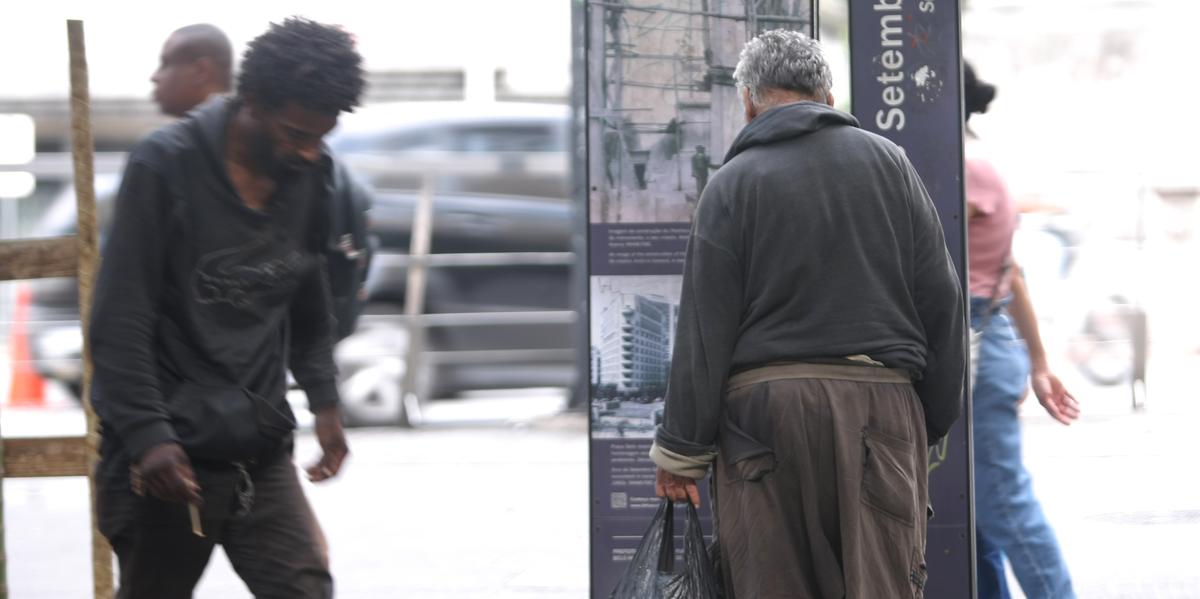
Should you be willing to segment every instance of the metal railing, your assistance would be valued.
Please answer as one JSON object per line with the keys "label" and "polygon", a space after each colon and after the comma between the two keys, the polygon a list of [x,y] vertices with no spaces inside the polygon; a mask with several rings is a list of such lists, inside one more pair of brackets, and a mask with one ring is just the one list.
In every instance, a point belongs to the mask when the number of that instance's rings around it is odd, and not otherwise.
{"label": "metal railing", "polygon": [[[423,177],[433,172],[443,175],[482,175],[499,173],[509,167],[513,161],[519,161],[523,172],[532,175],[560,175],[566,178],[569,168],[568,155],[558,152],[522,152],[466,153],[431,151],[405,153],[402,157],[383,155],[347,155],[344,160],[356,174],[368,177],[385,175]],[[0,172],[27,172],[42,180],[70,181],[73,177],[71,153],[66,152],[40,152],[30,162],[23,164],[0,164]],[[127,158],[127,152],[96,152],[95,157],[95,174],[116,174],[121,172]],[[447,169],[448,158],[453,158],[453,170]]]}
{"label": "metal railing", "polygon": [[[357,174],[370,180],[379,177],[408,177],[419,183],[408,253],[380,251],[374,258],[378,266],[407,269],[404,312],[396,314],[365,314],[360,319],[360,326],[387,325],[405,329],[410,334],[402,392],[411,395],[405,405],[418,406],[431,398],[413,395],[428,386],[416,378],[430,373],[421,365],[526,363],[562,361],[565,349],[505,350],[452,350],[432,351],[425,347],[429,329],[440,328],[519,325],[574,325],[580,318],[574,309],[448,313],[425,313],[426,283],[430,269],[488,268],[512,266],[572,266],[579,258],[574,252],[494,252],[430,254],[433,238],[437,180],[445,176],[484,176],[504,172],[519,163],[521,173],[533,176],[567,176],[569,167],[567,154],[550,152],[452,153],[431,151],[394,155],[358,155],[345,157],[345,162]],[[31,162],[21,165],[0,165],[0,172],[28,172],[41,181],[70,182],[74,176],[71,153],[39,153]],[[95,152],[95,174],[100,175],[119,175],[127,158],[124,152]],[[410,415],[407,421],[414,424],[417,419]]]}
{"label": "metal railing", "polygon": [[[434,168],[422,172],[422,185],[417,200],[409,254],[382,254],[375,259],[407,267],[407,279],[404,320],[410,333],[403,391],[405,395],[404,407],[411,412],[405,415],[405,421],[411,424],[420,424],[419,406],[429,399],[417,395],[417,390],[422,388],[418,379],[425,371],[421,366],[427,361],[432,364],[496,363],[506,362],[552,361],[561,357],[562,350],[550,349],[526,350],[488,350],[426,351],[426,337],[428,328],[496,325],[571,324],[577,322],[578,315],[572,310],[424,314],[426,284],[429,269],[521,265],[572,265],[577,258],[570,252],[527,252],[448,254],[431,254],[435,195],[434,187],[441,170]],[[455,174],[462,172],[456,164]]]}

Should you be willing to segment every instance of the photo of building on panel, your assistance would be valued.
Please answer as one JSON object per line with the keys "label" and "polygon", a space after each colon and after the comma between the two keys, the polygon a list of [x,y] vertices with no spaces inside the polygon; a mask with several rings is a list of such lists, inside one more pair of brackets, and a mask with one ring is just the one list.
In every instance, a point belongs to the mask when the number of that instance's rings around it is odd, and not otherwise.
{"label": "photo of building on panel", "polygon": [[811,0],[599,0],[587,2],[588,51],[589,214],[592,223],[688,222],[709,177],[716,170],[744,122],[743,106],[732,77],[744,42],[763,31],[782,28],[811,32]]}
{"label": "photo of building on panel", "polygon": [[678,317],[681,276],[625,277],[593,277],[591,285],[592,301],[590,390],[593,436],[608,438],[651,438],[662,417],[662,409]]}

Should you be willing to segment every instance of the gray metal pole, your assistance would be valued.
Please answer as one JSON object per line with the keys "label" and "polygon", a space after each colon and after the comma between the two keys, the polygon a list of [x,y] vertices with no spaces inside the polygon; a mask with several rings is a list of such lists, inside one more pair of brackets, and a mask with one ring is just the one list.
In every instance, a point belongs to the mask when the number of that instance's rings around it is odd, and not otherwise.
{"label": "gray metal pole", "polygon": [[404,408],[401,413],[409,425],[417,425],[421,419],[421,405],[430,398],[421,396],[422,363],[425,343],[425,325],[422,319],[425,301],[425,291],[428,274],[428,265],[422,258],[429,255],[431,246],[434,193],[436,172],[427,172],[422,179],[422,185],[415,209],[414,221],[410,245],[410,255],[415,259],[408,265],[405,305],[409,335],[408,355],[406,361],[402,400]]}

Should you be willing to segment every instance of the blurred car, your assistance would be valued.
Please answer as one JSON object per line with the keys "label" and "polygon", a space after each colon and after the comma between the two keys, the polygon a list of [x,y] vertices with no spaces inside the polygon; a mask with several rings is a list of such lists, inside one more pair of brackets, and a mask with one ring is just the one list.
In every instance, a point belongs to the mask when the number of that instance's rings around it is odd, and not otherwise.
{"label": "blurred car", "polygon": [[[445,398],[466,390],[535,387],[571,387],[576,376],[574,326],[569,283],[573,266],[571,254],[573,207],[565,200],[533,197],[466,194],[437,194],[434,201],[431,254],[476,254],[473,265],[437,266],[427,269],[424,316],[428,324],[417,383],[421,388],[406,390],[400,387],[407,363],[360,357],[395,355],[408,349],[407,322],[398,316],[403,314],[409,264],[406,253],[410,245],[416,193],[385,192],[378,194],[371,215],[373,234],[378,236],[381,245],[366,282],[370,300],[356,334],[339,345],[339,365],[350,384],[342,386],[349,419],[355,423],[413,422],[419,418],[419,402],[427,398]],[[532,253],[534,260],[509,260],[515,252]]]}
{"label": "blurred car", "polygon": [[[420,189],[422,177],[429,167],[438,172],[437,188],[441,191],[546,197],[560,199],[568,197],[568,151],[570,108],[564,105],[508,102],[475,103],[459,102],[411,102],[368,105],[341,117],[328,142],[334,152],[354,164],[356,173],[364,177],[377,189]],[[410,161],[419,164],[421,168],[404,168]]]}
{"label": "blurred car", "polygon": [[[512,105],[481,116],[472,108],[421,104],[365,108],[347,117],[329,142],[352,169],[377,187],[369,228],[380,244],[367,279],[368,304],[356,332],[340,343],[336,351],[347,421],[352,424],[411,424],[419,420],[421,403],[432,398],[447,398],[466,390],[555,386],[570,387],[576,377],[570,291],[574,208],[566,196],[566,107]],[[52,279],[32,282],[29,311],[30,350],[40,375],[64,384],[78,395],[81,384],[80,340],[75,279]],[[428,269],[424,313],[428,321],[415,389],[404,389],[410,334],[403,317],[414,212],[424,175],[435,171],[431,254],[484,254],[472,264]],[[49,236],[74,234],[75,219],[73,190],[64,191],[45,215],[38,235]],[[110,216],[120,177],[99,176],[95,186],[102,232]]]}

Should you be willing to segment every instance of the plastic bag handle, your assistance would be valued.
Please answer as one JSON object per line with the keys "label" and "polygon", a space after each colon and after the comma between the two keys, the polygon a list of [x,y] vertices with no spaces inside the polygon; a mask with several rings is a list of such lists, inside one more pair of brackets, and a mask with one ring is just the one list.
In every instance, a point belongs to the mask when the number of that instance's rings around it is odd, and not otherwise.
{"label": "plastic bag handle", "polygon": [[707,556],[707,550],[705,546],[704,535],[700,522],[699,512],[693,504],[688,501],[687,527],[685,533],[685,555],[691,549]]}
{"label": "plastic bag handle", "polygon": [[674,543],[674,503],[669,499],[664,499],[665,507],[665,515],[663,523],[662,535],[658,559],[658,571],[661,573],[670,574],[674,572],[674,560],[675,556]]}

